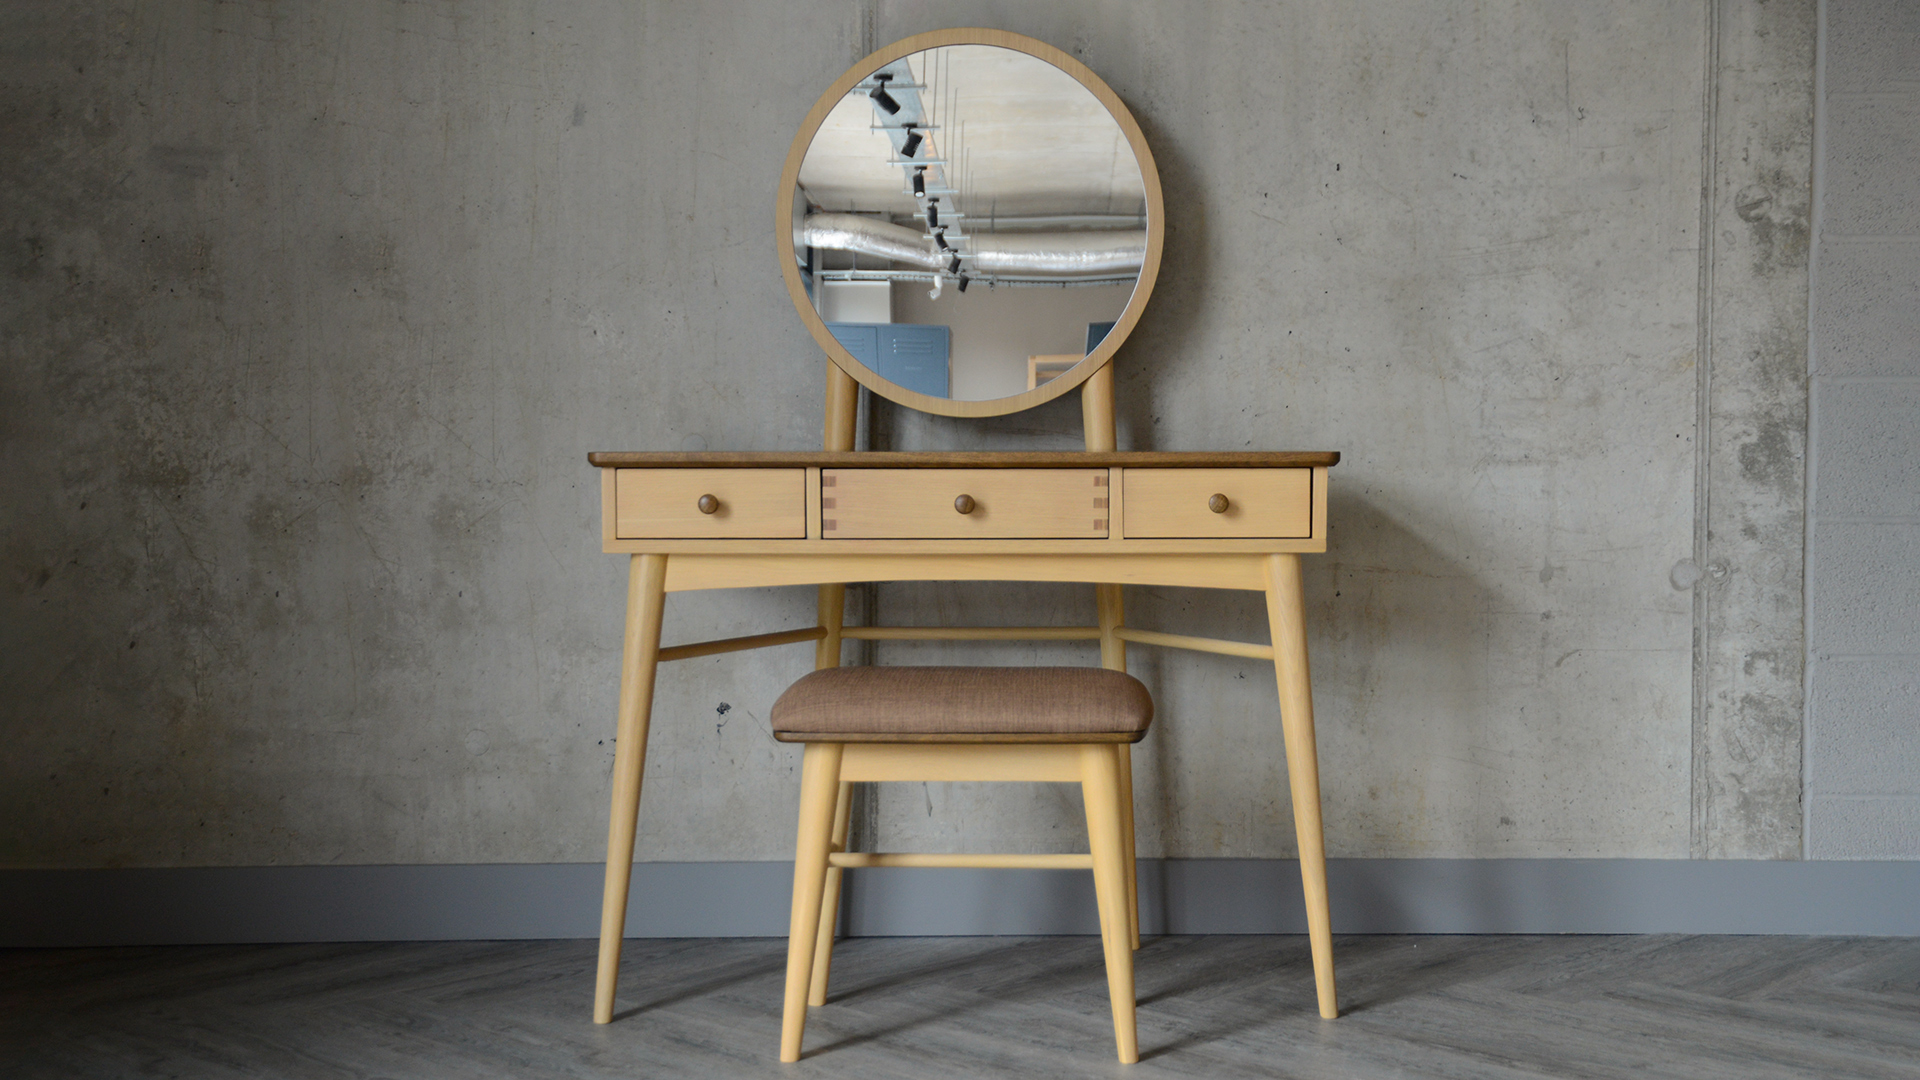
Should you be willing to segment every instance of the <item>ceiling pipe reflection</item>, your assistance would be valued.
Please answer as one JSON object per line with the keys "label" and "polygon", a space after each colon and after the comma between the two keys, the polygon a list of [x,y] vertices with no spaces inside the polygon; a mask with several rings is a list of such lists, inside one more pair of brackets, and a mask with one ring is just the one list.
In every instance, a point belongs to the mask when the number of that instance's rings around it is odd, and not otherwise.
{"label": "ceiling pipe reflection", "polygon": [[[1130,230],[1077,230],[1073,232],[972,234],[962,251],[974,275],[1085,276],[1137,273],[1145,260],[1146,231]],[[806,217],[801,232],[805,246],[882,257],[904,265],[935,271],[945,269],[951,255],[928,242],[925,232],[868,216],[817,212]]]}

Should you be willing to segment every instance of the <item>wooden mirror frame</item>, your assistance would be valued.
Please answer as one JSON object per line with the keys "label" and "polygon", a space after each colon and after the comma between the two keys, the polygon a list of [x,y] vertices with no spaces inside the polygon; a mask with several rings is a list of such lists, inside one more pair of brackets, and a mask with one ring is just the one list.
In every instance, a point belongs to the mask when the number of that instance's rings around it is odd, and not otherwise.
{"label": "wooden mirror frame", "polygon": [[[1033,408],[1075,389],[1109,361],[1131,333],[1154,289],[1164,238],[1164,202],[1155,163],[1138,123],[1105,81],[1067,53],[1035,39],[1002,30],[963,28],[919,33],[886,46],[857,63],[828,88],[805,118],[786,158],[776,198],[775,238],[783,276],[793,303],[817,344],[838,368],[876,394],[921,412],[958,417],[1003,416]],[[812,141],[831,110],[868,74],[891,61],[928,49],[955,45],[983,45],[1011,49],[1041,59],[1073,77],[1099,100],[1123,131],[1140,168],[1147,207],[1147,246],[1135,288],[1112,330],[1080,363],[1038,387],[1002,399],[962,400],[930,396],[899,386],[860,363],[830,332],[806,294],[795,252],[794,196],[801,166]]]}

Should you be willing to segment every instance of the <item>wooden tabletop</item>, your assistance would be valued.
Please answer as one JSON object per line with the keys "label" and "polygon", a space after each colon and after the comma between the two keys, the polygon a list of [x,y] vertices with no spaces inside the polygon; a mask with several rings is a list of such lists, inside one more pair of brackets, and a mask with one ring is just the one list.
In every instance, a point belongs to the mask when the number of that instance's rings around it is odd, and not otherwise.
{"label": "wooden tabletop", "polygon": [[602,468],[1017,468],[1117,467],[1126,468],[1293,468],[1337,465],[1339,452],[1271,451],[1213,452],[1097,452],[1075,451],[1024,452],[696,452],[600,452],[588,454],[590,465]]}

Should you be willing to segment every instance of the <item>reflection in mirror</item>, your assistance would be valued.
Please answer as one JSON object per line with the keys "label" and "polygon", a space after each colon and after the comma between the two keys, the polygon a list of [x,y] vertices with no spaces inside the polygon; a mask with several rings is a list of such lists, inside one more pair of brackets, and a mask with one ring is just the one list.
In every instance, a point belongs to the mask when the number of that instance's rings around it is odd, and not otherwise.
{"label": "reflection in mirror", "polygon": [[1103,104],[1074,77],[1036,56],[992,45],[954,45],[914,53],[869,72],[831,111],[808,146],[799,171],[794,246],[813,306],[851,355],[887,380],[931,396],[983,401],[1019,394],[1060,374],[1094,348],[1128,305],[1147,250],[1146,197],[1139,167],[1125,133]]}

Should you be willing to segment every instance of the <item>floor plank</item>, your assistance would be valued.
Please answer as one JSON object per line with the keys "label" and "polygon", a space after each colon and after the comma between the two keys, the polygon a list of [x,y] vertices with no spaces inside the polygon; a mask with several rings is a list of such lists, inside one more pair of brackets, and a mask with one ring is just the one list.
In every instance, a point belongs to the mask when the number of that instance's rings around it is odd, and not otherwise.
{"label": "floor plank", "polygon": [[785,944],[765,939],[629,941],[615,1024],[591,1024],[593,941],[184,947],[0,952],[0,1073],[10,1078],[175,1077],[723,1077],[842,1078],[1115,1077],[1593,1078],[1920,1080],[1920,941],[1909,939],[1576,936],[1358,937],[1337,940],[1344,1017],[1318,1019],[1305,939],[1285,936],[1150,939],[1137,957],[1141,1064],[1126,1068],[1115,1062],[1098,941],[1091,938],[860,939],[838,947],[830,1003],[811,1012],[803,1062],[787,1067],[775,1062]]}

